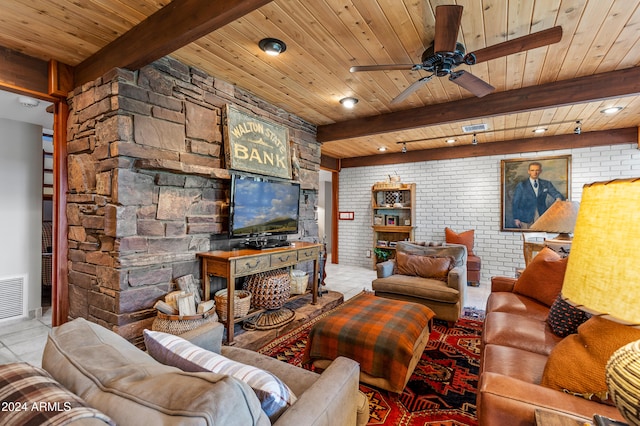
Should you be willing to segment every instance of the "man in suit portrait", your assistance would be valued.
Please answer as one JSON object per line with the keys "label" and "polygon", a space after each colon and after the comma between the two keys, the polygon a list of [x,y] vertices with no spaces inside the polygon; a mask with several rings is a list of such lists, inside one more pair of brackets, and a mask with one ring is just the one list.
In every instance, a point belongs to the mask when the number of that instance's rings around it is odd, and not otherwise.
{"label": "man in suit portrait", "polygon": [[[515,226],[521,229],[528,229],[547,209],[557,199],[564,200],[565,198],[555,187],[551,181],[538,178],[542,172],[542,165],[538,162],[531,162],[528,167],[528,178],[518,183],[515,190],[512,205],[512,210]],[[552,199],[548,203],[548,198]]]}

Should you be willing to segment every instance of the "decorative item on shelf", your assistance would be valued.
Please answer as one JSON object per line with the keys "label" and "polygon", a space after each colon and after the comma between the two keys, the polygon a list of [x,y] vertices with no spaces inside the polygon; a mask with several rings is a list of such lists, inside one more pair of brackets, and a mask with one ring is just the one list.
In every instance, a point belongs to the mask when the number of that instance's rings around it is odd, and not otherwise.
{"label": "decorative item on shelf", "polygon": [[290,275],[286,269],[278,269],[276,270],[261,272],[247,277],[244,284],[244,289],[251,293],[251,305],[256,308],[273,309],[280,309],[290,297],[291,279]]}
{"label": "decorative item on shelf", "polygon": [[[242,317],[248,314],[251,304],[251,293],[245,290],[235,290],[234,301],[234,308],[233,317],[236,318]],[[223,289],[215,292],[214,298],[216,305],[216,311],[219,316],[221,321],[227,321],[227,289]]]}
{"label": "decorative item on shelf", "polygon": [[383,240],[378,240],[377,242],[377,246],[382,247],[386,247],[388,246],[388,242]]}
{"label": "decorative item on shelf", "polygon": [[398,216],[392,215],[386,215],[385,218],[386,226],[397,226],[398,224]]}
{"label": "decorative item on shelf", "polygon": [[[637,305],[640,298],[640,282],[637,256],[640,251],[640,179],[624,179],[585,185],[576,224],[571,253],[569,257],[562,290],[562,295],[569,303],[595,315],[636,328],[640,328],[640,310]],[[619,349],[610,358],[605,368],[607,387],[616,406],[625,419],[631,424],[640,426],[640,389],[638,372],[640,368],[640,340]]]}
{"label": "decorative item on shelf", "polygon": [[411,226],[411,220],[410,218],[406,218],[404,219],[403,220],[403,225],[406,226]]}
{"label": "decorative item on shelf", "polygon": [[391,255],[391,252],[386,249],[380,248],[374,248],[374,253],[378,259],[382,260],[380,261],[385,261],[389,259]]}
{"label": "decorative item on shelf", "polygon": [[374,215],[374,225],[379,226],[385,225],[384,224],[384,215]]}
{"label": "decorative item on shelf", "polygon": [[306,293],[309,281],[308,278],[308,274],[306,271],[295,269],[291,269],[291,294],[302,294]]}

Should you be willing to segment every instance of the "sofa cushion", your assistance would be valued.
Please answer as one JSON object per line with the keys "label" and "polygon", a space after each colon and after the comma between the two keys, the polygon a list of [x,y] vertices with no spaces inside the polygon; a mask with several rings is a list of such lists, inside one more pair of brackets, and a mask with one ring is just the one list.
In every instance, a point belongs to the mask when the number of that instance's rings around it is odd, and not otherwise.
{"label": "sofa cushion", "polygon": [[244,426],[269,424],[269,419],[261,409],[260,402],[250,387],[237,379],[216,373],[192,373],[161,364],[116,333],[79,317],[51,330],[43,354],[42,365],[55,379],[72,392],[82,398],[91,406],[107,414],[118,424],[152,424],[175,425],[219,424]]}
{"label": "sofa cushion", "polygon": [[556,298],[561,291],[568,258],[563,258],[552,250],[546,247],[544,247],[525,269],[516,282],[514,288],[514,292],[520,294],[527,296],[539,301],[549,307],[553,304]]}
{"label": "sofa cushion", "polygon": [[231,376],[248,384],[254,391],[260,400],[262,408],[273,423],[289,406],[295,403],[296,397],[287,386],[276,376],[259,368],[234,361],[221,355],[201,348],[178,336],[156,331],[144,330],[144,336],[145,344],[150,355],[159,362],[179,368],[184,371],[193,372],[199,372],[208,371]]}
{"label": "sofa cushion", "polygon": [[507,312],[525,316],[540,321],[544,321],[547,319],[549,308],[541,303],[535,300],[525,296],[511,292],[492,292],[487,299],[486,312]]}
{"label": "sofa cushion", "polygon": [[394,294],[400,294],[406,296],[446,303],[456,304],[460,298],[459,291],[450,287],[444,282],[439,280],[414,276],[402,275],[397,274],[388,277],[375,279],[372,283],[373,291]]}
{"label": "sofa cushion", "polygon": [[488,372],[500,374],[529,383],[536,384],[540,383],[547,360],[548,356],[516,348],[499,345],[490,344],[483,347],[482,354],[481,374]]}
{"label": "sofa cushion", "polygon": [[609,398],[605,375],[605,366],[615,351],[626,344],[640,339],[640,329],[620,324],[595,316],[578,326],[578,333],[567,336],[554,349],[550,355],[543,374],[541,385],[596,401],[607,402]]}
{"label": "sofa cushion", "polygon": [[431,278],[443,281],[447,280],[448,273],[452,266],[452,258],[448,257],[425,256],[409,254],[402,252],[397,252],[396,259],[398,274],[423,277],[424,278]]}
{"label": "sofa cushion", "polygon": [[474,230],[469,230],[458,233],[447,227],[445,229],[445,240],[447,244],[459,244],[467,246],[467,255],[473,255],[474,241]]}
{"label": "sofa cushion", "polygon": [[505,312],[491,312],[486,314],[482,335],[482,345],[493,344],[517,348],[544,355],[549,355],[554,348],[562,339],[551,332],[550,328],[544,320],[533,319],[522,315]]}
{"label": "sofa cushion", "polygon": [[53,426],[62,425],[71,425],[82,420],[91,419],[115,426],[114,422],[105,414],[96,409],[91,407],[79,397],[66,389],[49,374],[45,370],[23,362],[0,365],[0,392],[2,403],[1,423],[18,425],[37,424],[45,424]]}
{"label": "sofa cushion", "polygon": [[549,311],[547,321],[552,331],[558,336],[563,337],[576,333],[579,326],[591,316],[583,311],[573,306],[564,300],[559,294]]}

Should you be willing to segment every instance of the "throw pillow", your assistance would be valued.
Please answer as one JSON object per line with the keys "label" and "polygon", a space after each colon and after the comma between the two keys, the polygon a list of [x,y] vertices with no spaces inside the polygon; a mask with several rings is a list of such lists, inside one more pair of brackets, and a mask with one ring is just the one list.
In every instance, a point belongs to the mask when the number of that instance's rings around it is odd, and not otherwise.
{"label": "throw pillow", "polygon": [[560,294],[551,306],[547,319],[547,322],[553,333],[560,337],[565,337],[571,334],[575,334],[579,326],[589,318],[591,318],[589,314],[573,306],[564,300]]}
{"label": "throw pillow", "polygon": [[19,362],[0,365],[0,391],[3,412],[0,416],[5,420],[0,423],[7,424],[24,425],[31,424],[62,425],[82,423],[84,419],[95,419],[85,421],[91,424],[102,422],[111,425],[116,425],[108,416],[96,409],[91,407],[82,399],[61,385],[45,370],[26,363]]}
{"label": "throw pillow", "polygon": [[473,255],[474,239],[474,230],[469,230],[459,233],[458,233],[447,227],[445,229],[445,239],[446,243],[451,244],[458,244],[465,245],[467,248],[468,255]]}
{"label": "throw pillow", "polygon": [[152,357],[162,364],[173,366],[187,372],[203,372],[208,371],[233,377],[246,383],[253,389],[261,403],[262,408],[269,417],[272,423],[290,406],[298,400],[289,387],[273,374],[258,368],[231,360],[219,354],[205,350],[178,336],[156,331],[144,330],[144,339],[147,350]]}
{"label": "throw pillow", "polygon": [[409,254],[399,251],[396,256],[398,273],[402,275],[417,276],[425,278],[431,278],[443,281],[447,281],[449,271],[452,267],[454,260],[450,257],[435,257]]}
{"label": "throw pillow", "polygon": [[595,316],[578,327],[578,333],[567,336],[554,347],[546,363],[542,378],[541,385],[598,402],[611,403],[606,383],[605,369],[608,361],[615,351],[626,344],[640,339],[640,330],[604,319],[600,317]]}
{"label": "throw pillow", "polygon": [[562,288],[568,258],[563,258],[552,250],[545,247],[534,258],[525,269],[514,285],[514,293],[520,294],[531,298],[540,302],[549,307],[553,304]]}

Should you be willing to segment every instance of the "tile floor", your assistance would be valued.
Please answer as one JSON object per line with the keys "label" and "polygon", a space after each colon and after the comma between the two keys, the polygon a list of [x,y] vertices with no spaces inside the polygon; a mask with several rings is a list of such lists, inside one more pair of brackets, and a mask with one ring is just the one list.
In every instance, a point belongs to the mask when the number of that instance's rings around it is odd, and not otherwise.
{"label": "tile floor", "polygon": [[[43,308],[44,312],[41,318],[33,319],[11,320],[0,322],[0,364],[18,361],[25,361],[40,367],[47,334],[51,327],[51,308]],[[329,259],[327,263],[327,276],[325,281],[327,290],[342,292],[346,300],[356,295],[365,289],[372,290],[371,285],[372,280],[376,278],[375,270],[365,268],[332,264]],[[484,309],[489,291],[489,287],[486,282],[477,287],[467,287],[467,295],[464,305],[468,307],[474,307]]]}

